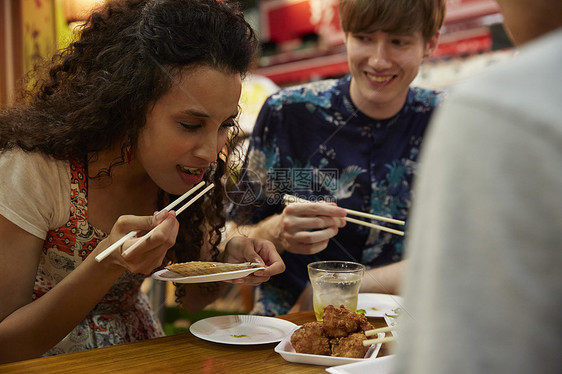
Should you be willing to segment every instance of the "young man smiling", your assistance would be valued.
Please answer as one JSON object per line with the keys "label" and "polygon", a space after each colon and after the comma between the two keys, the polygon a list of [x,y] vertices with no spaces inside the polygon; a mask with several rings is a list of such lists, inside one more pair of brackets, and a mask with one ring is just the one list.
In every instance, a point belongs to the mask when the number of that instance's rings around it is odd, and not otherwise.
{"label": "young man smiling", "polygon": [[[364,1],[341,1],[340,12],[342,19],[342,27],[345,31],[345,42],[351,75],[350,92],[351,99],[361,112],[375,119],[383,119],[392,117],[400,111],[404,105],[408,94],[410,85],[417,75],[423,59],[431,54],[437,45],[439,34],[437,22],[430,14],[431,7],[426,4],[427,8],[422,9],[422,3],[438,3],[433,0],[427,1],[409,1],[420,16],[429,17],[411,20],[411,24],[400,23],[399,15],[391,13],[406,2],[400,1],[392,7],[385,1],[376,1],[371,4]],[[364,7],[364,12],[359,12],[361,6]],[[422,22],[428,20],[427,25]]]}
{"label": "young man smiling", "polygon": [[[276,315],[303,308],[312,309],[308,283],[307,263],[319,260],[347,260],[364,263],[368,269],[362,281],[361,292],[397,293],[402,275],[402,257],[403,237],[353,224],[345,225],[346,208],[406,220],[411,198],[410,192],[416,168],[417,158],[427,125],[440,96],[438,92],[410,87],[423,59],[431,54],[437,44],[445,13],[445,0],[340,0],[340,16],[351,74],[339,79],[325,80],[283,90],[269,97],[262,109],[253,132],[245,163],[246,173],[239,188],[256,184],[261,190],[251,191],[259,198],[257,204],[234,204],[231,215],[244,235],[272,240],[282,254],[287,268],[285,273],[275,277],[258,289],[254,313]],[[291,194],[313,201],[327,201],[333,203],[298,204],[283,205],[282,194]]]}

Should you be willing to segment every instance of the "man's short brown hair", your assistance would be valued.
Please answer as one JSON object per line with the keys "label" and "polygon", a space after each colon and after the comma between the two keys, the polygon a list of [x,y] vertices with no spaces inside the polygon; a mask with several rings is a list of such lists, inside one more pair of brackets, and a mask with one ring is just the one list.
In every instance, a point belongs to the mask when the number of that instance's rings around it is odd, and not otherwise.
{"label": "man's short brown hair", "polygon": [[362,32],[371,33],[380,30],[395,34],[411,34],[420,30],[425,40],[429,41],[441,27],[444,21],[446,9],[446,0],[339,0],[339,13],[343,32],[357,33]]}

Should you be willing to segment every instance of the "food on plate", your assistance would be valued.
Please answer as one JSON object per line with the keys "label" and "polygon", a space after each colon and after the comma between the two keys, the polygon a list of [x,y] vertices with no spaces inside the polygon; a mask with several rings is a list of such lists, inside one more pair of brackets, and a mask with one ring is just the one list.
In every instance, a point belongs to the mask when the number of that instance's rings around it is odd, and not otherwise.
{"label": "food on plate", "polygon": [[182,276],[193,276],[213,274],[250,269],[264,266],[260,264],[247,262],[248,263],[233,264],[229,263],[213,262],[191,261],[193,262],[177,263],[166,266],[167,269]]}
{"label": "food on plate", "polygon": [[367,339],[364,332],[374,328],[368,321],[365,315],[347,310],[343,305],[336,309],[333,305],[329,305],[324,310],[322,322],[312,322],[304,324],[292,334],[290,340],[293,347],[297,353],[301,353],[323,355],[341,357],[360,358],[364,357],[369,347],[364,347],[362,342]]}
{"label": "food on plate", "polygon": [[327,335],[331,337],[343,337],[355,332],[368,330],[374,327],[368,322],[367,317],[363,314],[354,312],[347,309],[342,305],[338,308],[336,308],[332,305],[328,305],[325,309],[323,314],[324,330]]}
{"label": "food on plate", "polygon": [[321,355],[330,355],[331,349],[329,338],[324,334],[322,322],[309,322],[311,323],[306,323],[300,328],[293,333],[290,340],[296,352],[301,353]]}
{"label": "food on plate", "polygon": [[345,337],[334,339],[335,341],[332,342],[331,355],[337,357],[360,358],[364,357],[370,347],[363,345],[363,341],[368,339],[363,332],[357,332]]}

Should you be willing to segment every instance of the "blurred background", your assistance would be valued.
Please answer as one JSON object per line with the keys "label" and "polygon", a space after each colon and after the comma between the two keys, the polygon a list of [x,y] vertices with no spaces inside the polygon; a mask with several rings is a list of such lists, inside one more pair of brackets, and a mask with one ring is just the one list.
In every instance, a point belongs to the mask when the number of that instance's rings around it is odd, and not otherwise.
{"label": "blurred background", "polygon": [[[337,9],[339,0],[240,0],[241,6],[248,20],[258,33],[261,44],[260,55],[256,63],[255,74],[266,77],[280,87],[331,77],[338,77],[346,73],[348,69]],[[36,62],[69,43],[73,36],[72,29],[87,17],[90,10],[105,0],[0,0],[0,105],[8,105],[19,80]],[[494,0],[448,0],[448,10],[439,46],[430,59],[425,62],[415,83],[419,85],[434,88],[447,88],[483,67],[512,54],[511,47],[503,29],[501,16]]]}
{"label": "blurred background", "polygon": [[[244,85],[241,99],[242,113],[240,123],[246,133],[250,132],[261,105],[267,96],[279,88],[332,77],[340,77],[348,72],[348,68],[337,9],[339,0],[240,0],[241,6],[249,22],[257,32],[261,45],[254,69]],[[0,108],[11,105],[16,90],[24,74],[40,61],[66,45],[74,38],[74,28],[85,20],[92,9],[105,0],[0,0]],[[506,35],[495,0],[448,0],[446,20],[441,32],[440,44],[432,56],[423,63],[414,85],[430,88],[448,90],[456,84],[499,60],[513,57],[515,52]],[[182,331],[198,319],[219,314],[248,313],[253,303],[252,289],[248,287],[232,287],[227,295],[197,314],[186,314],[175,306],[172,284],[149,280],[145,282],[144,289],[163,322],[166,332],[170,334]]]}

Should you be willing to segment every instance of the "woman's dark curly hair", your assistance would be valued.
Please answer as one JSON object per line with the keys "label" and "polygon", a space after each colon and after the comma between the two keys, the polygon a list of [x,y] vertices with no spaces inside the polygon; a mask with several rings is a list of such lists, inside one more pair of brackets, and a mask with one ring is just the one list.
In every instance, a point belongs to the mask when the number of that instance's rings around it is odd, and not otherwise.
{"label": "woman's dark curly hair", "polygon": [[[62,160],[73,158],[90,161],[100,151],[106,150],[117,143],[121,145],[121,158],[108,165],[105,174],[110,178],[112,168],[125,162],[125,150],[136,143],[139,132],[145,124],[147,111],[173,84],[170,78],[176,76],[186,67],[210,67],[224,72],[245,74],[249,70],[257,48],[257,39],[251,27],[245,20],[236,3],[213,0],[111,0],[93,13],[82,27],[78,39],[54,56],[43,79],[37,74],[31,78],[35,84],[24,91],[18,103],[0,113],[0,151],[18,147],[26,151],[40,152]],[[180,231],[176,244],[168,253],[169,261],[180,262],[198,259],[201,246],[208,239],[215,259],[225,221],[225,195],[222,179],[230,167],[229,157],[233,154],[238,132],[236,128],[224,149],[218,156],[215,167],[207,172],[205,179],[215,184],[215,188],[206,197],[190,208],[190,214],[180,215]],[[157,202],[160,208],[176,197],[161,192]],[[208,227],[208,233],[200,232],[202,227]]]}

